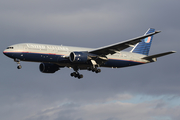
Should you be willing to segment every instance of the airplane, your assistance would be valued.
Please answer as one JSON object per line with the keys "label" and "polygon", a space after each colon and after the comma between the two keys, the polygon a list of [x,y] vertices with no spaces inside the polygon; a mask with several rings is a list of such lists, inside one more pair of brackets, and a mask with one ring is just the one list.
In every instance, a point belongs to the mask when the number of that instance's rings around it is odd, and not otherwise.
{"label": "airplane", "polygon": [[[54,73],[62,68],[66,67],[71,68],[75,71],[70,74],[73,77],[80,79],[84,76],[77,71],[82,70],[88,70],[96,73],[100,73],[101,69],[98,68],[100,67],[117,68],[127,67],[131,66],[144,64],[154,62],[156,62],[158,57],[161,57],[170,54],[175,53],[175,51],[171,51],[153,55],[148,56],[152,41],[154,35],[161,32],[162,31],[155,31],[155,29],[151,28],[149,28],[145,34],[141,36],[132,39],[102,47],[98,48],[87,48],[67,46],[57,45],[42,44],[28,43],[23,43],[12,45],[8,47],[3,52],[6,56],[12,58],[18,64],[17,68],[20,69],[22,68],[20,61],[36,62],[40,62],[39,69],[42,73]],[[121,51],[129,47],[132,47],[132,50],[128,52],[123,51]]]}

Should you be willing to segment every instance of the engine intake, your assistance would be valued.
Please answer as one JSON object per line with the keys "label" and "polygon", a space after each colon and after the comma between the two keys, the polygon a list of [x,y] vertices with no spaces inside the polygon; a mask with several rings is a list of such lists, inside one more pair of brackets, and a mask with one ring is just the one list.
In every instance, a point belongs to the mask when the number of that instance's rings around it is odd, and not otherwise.
{"label": "engine intake", "polygon": [[69,58],[70,61],[73,62],[81,63],[85,63],[91,58],[87,55],[89,54],[85,52],[71,52]]}
{"label": "engine intake", "polygon": [[39,70],[43,73],[54,73],[59,70],[59,66],[55,64],[47,63],[41,63],[39,66]]}

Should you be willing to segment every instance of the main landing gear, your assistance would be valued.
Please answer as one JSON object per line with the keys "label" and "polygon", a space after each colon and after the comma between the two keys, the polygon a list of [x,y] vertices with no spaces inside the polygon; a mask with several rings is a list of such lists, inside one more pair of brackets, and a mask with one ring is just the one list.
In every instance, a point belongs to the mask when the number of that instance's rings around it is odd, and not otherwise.
{"label": "main landing gear", "polygon": [[94,68],[88,68],[88,70],[96,73],[100,73],[101,71],[101,69],[99,69],[96,67]]}
{"label": "main landing gear", "polygon": [[78,73],[80,72],[74,72],[70,74],[71,76],[76,78],[77,77],[79,79],[83,78],[83,75],[81,74]]}
{"label": "main landing gear", "polygon": [[18,64],[17,69],[21,69],[22,67],[20,63],[20,60],[18,59],[14,59],[14,61]]}
{"label": "main landing gear", "polygon": [[75,72],[74,72],[70,74],[71,76],[79,79],[83,78],[83,75],[78,72],[79,68],[77,67],[75,67],[73,68]]}
{"label": "main landing gear", "polygon": [[[83,75],[78,72],[79,69],[75,69],[74,67],[74,71],[76,72],[71,73],[70,76],[80,79],[83,78]],[[100,73],[101,71],[101,69],[99,69],[96,67],[90,67],[86,69],[88,70],[96,73]]]}
{"label": "main landing gear", "polygon": [[91,62],[92,66],[88,68],[88,70],[96,73],[100,73],[101,71],[102,70],[97,68],[98,66],[98,65],[95,60],[91,60]]}

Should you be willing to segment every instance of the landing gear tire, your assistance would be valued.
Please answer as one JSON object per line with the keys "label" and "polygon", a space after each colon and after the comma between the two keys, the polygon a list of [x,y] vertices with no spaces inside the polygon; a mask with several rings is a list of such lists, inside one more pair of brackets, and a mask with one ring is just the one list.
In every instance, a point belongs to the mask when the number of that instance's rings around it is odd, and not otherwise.
{"label": "landing gear tire", "polygon": [[99,73],[101,72],[101,69],[98,69],[94,72]]}
{"label": "landing gear tire", "polygon": [[76,75],[76,73],[74,72],[70,74],[72,77]]}
{"label": "landing gear tire", "polygon": [[79,79],[83,78],[83,75],[78,73],[79,72],[74,72],[70,74],[71,76]]}
{"label": "landing gear tire", "polygon": [[90,71],[97,73],[100,73],[101,71],[101,69],[94,68]]}
{"label": "landing gear tire", "polygon": [[20,65],[16,67],[18,68],[16,69],[21,69],[23,67]]}
{"label": "landing gear tire", "polygon": [[81,73],[79,76],[78,74],[78,79],[84,78],[83,77],[83,75]]}
{"label": "landing gear tire", "polygon": [[96,72],[97,70],[97,68],[93,68],[92,71],[92,72]]}

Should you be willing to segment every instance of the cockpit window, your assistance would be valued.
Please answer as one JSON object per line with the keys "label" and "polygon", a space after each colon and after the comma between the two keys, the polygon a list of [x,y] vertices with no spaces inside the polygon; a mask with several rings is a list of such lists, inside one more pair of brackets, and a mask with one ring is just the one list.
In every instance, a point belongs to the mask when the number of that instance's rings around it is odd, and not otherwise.
{"label": "cockpit window", "polygon": [[7,49],[13,49],[13,47],[7,47]]}

